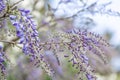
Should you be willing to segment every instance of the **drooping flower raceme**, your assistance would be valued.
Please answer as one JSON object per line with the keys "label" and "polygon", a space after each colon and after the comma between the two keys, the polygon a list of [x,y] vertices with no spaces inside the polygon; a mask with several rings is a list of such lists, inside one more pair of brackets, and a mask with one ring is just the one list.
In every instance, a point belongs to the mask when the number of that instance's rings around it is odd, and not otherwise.
{"label": "drooping flower raceme", "polygon": [[45,71],[49,73],[49,75],[53,74],[51,73],[52,69],[51,70],[47,62],[44,58],[43,53],[40,53],[40,47],[42,47],[38,44],[40,44],[40,40],[38,36],[39,36],[38,33],[37,28],[36,30],[36,26],[33,20],[32,19],[31,14],[30,16],[30,11],[28,10],[23,9],[19,9],[20,16],[19,14],[19,16],[15,15],[10,15],[10,19],[13,25],[14,27],[15,25],[16,30],[16,34],[19,38],[19,43],[23,45],[22,50],[25,55],[29,55],[32,62],[35,62],[35,66],[39,64],[40,64],[41,67],[45,69]]}
{"label": "drooping flower raceme", "polygon": [[3,53],[3,48],[0,44],[0,67],[2,76],[4,76],[6,71],[6,68],[4,62],[5,64],[5,55],[4,57],[5,53],[4,51]]}
{"label": "drooping flower raceme", "polygon": [[15,25],[16,30],[16,34],[19,38],[20,39],[19,42],[21,44],[23,44],[23,49],[22,49],[25,54],[35,58],[36,53],[38,53],[38,49],[37,49],[39,45],[38,44],[40,41],[38,37],[38,33],[36,29],[36,25],[35,25],[33,20],[32,20],[29,12],[31,12],[29,10],[21,9],[19,9],[20,16],[12,15],[10,15],[10,19],[13,25],[14,27]]}
{"label": "drooping flower raceme", "polygon": [[5,2],[5,0],[0,0],[0,14],[2,14],[6,7]]}
{"label": "drooping flower raceme", "polygon": [[[52,46],[53,44],[59,46],[59,50],[60,48],[60,45],[62,45],[61,47],[64,47],[63,51],[67,49],[68,50],[73,54],[66,54],[64,57],[69,58],[69,61],[67,62],[71,62],[73,64],[73,68],[74,67],[78,70],[78,74],[80,74],[79,78],[82,80],[86,77],[87,80],[96,80],[96,78],[94,74],[92,73],[94,73],[94,69],[91,68],[89,61],[90,59],[89,60],[89,55],[95,55],[101,59],[102,59],[105,64],[106,62],[107,61],[104,53],[101,46],[103,46],[108,47],[109,45],[100,35],[96,35],[96,34],[83,29],[75,29],[70,32],[68,33],[55,33],[54,37],[55,35],[56,37],[53,38],[54,42],[53,40],[54,43],[50,45]],[[56,38],[57,37],[57,41],[56,43]],[[58,48],[56,47],[55,47],[56,49]],[[58,38],[59,36],[59,40]],[[70,56],[72,55],[72,57]],[[93,54],[90,54],[91,53]]]}
{"label": "drooping flower raceme", "polygon": [[3,20],[2,16],[4,16],[6,6],[5,1],[6,0],[0,0],[0,18],[1,18],[0,21],[1,25],[0,23],[0,28],[3,27],[4,23],[4,18]]}
{"label": "drooping flower raceme", "polygon": [[16,30],[16,35],[20,38],[20,42],[18,43],[23,44],[24,44],[23,49],[23,51],[26,55],[32,53],[35,53],[31,51],[33,50],[29,51],[31,50],[27,47],[30,46],[35,45],[35,40],[37,44],[38,41],[39,43],[38,37],[38,33],[35,27],[36,27],[36,26],[29,15],[29,11],[28,10],[20,9],[19,12],[20,10],[20,15],[21,15],[19,19],[19,16],[14,15],[10,15],[10,19],[13,25],[15,26]]}

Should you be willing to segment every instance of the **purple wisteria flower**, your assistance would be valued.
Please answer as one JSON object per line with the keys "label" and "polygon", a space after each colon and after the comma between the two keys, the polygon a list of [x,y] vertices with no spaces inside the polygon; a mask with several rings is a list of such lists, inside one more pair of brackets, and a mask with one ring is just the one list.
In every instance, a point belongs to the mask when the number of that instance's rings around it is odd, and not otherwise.
{"label": "purple wisteria flower", "polygon": [[0,13],[2,13],[2,12],[5,8],[6,7],[5,2],[5,0],[0,0]]}
{"label": "purple wisteria flower", "polygon": [[[106,57],[103,50],[102,51],[102,46],[109,47],[109,45],[101,36],[94,33],[90,32],[85,29],[76,29],[76,28],[71,31],[67,33],[55,33],[55,36],[57,37],[53,37],[51,45],[52,49],[49,49],[52,50],[53,49],[57,55],[57,51],[62,48],[64,50],[62,50],[65,54],[67,52],[64,52],[65,50],[69,50],[71,54],[66,54],[64,56],[65,58],[69,58],[69,61],[67,62],[71,62],[73,67],[75,67],[78,71],[79,76],[80,74],[80,78],[82,80],[86,77],[86,79],[89,80],[96,80],[96,76],[94,74],[95,70],[91,68],[89,61],[90,60],[89,55],[95,55],[101,59],[102,59],[105,64],[106,64],[107,60],[106,61]],[[53,47],[54,46],[57,46],[55,47],[54,48],[54,50]],[[56,40],[57,38],[57,42]],[[58,45],[58,49],[57,47]],[[83,75],[82,77],[81,75]],[[46,44],[47,46],[47,43]],[[86,76],[84,77],[83,76]]]}
{"label": "purple wisteria flower", "polygon": [[10,19],[13,25],[14,27],[15,25],[16,30],[16,34],[19,38],[20,39],[19,43],[22,44],[23,44],[23,49],[22,49],[25,54],[27,55],[31,55],[33,57],[34,56],[35,57],[34,53],[35,54],[39,52],[37,49],[39,45],[38,44],[40,41],[38,37],[38,33],[36,29],[36,26],[33,20],[32,19],[31,14],[30,16],[30,11],[28,10],[23,9],[19,9],[20,15],[20,17],[15,15],[10,15]]}
{"label": "purple wisteria flower", "polygon": [[88,80],[95,80],[93,76],[87,73],[86,72],[86,76]]}
{"label": "purple wisteria flower", "polygon": [[1,29],[4,25],[5,27],[5,19],[3,19],[3,18],[5,11],[6,6],[5,1],[6,0],[0,0],[0,19],[1,17],[0,22],[0,27]]}
{"label": "purple wisteria flower", "polygon": [[0,44],[0,63],[1,73],[2,75],[0,76],[4,77],[6,70],[5,63],[4,65],[5,61],[5,57],[4,56],[5,52],[3,52],[3,48]]}
{"label": "purple wisteria flower", "polygon": [[[3,51],[3,47],[0,45],[0,68],[1,70],[0,70],[2,75],[1,75],[3,77],[5,75],[5,72],[6,72],[6,67],[5,67],[5,57],[4,57],[5,52]],[[5,8],[6,8],[5,0],[0,0],[0,17],[2,17],[4,14],[5,13]],[[0,19],[0,28],[3,28],[5,26],[5,19],[3,19],[2,18]],[[1,35],[1,32],[0,35]],[[1,30],[1,29],[0,29]],[[2,31],[1,31],[2,32]],[[0,79],[1,79],[1,78]]]}
{"label": "purple wisteria flower", "polygon": [[53,72],[51,68],[50,68],[48,63],[47,62],[44,58],[43,53],[40,52],[41,48],[40,43],[40,38],[37,36],[39,36],[38,32],[36,28],[36,25],[32,19],[32,15],[31,17],[30,12],[29,10],[22,9],[20,9],[18,10],[20,14],[19,16],[15,15],[10,15],[10,19],[12,24],[13,24],[14,27],[15,25],[16,30],[16,34],[19,39],[19,43],[23,45],[22,50],[24,54],[30,56],[30,61],[31,59],[32,63],[33,61],[35,66],[39,66],[39,63],[41,67],[44,68],[44,69],[50,76]]}

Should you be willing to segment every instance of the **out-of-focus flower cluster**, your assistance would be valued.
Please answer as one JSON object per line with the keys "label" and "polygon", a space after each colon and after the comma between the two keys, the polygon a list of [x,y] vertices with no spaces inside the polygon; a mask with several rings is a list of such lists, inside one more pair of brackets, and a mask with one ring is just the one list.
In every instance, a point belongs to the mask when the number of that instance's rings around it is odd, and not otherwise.
{"label": "out-of-focus flower cluster", "polygon": [[5,0],[0,0],[0,18],[2,14],[3,16],[4,11],[6,7]]}
{"label": "out-of-focus flower cluster", "polygon": [[6,73],[5,60],[6,60],[5,53],[4,51],[3,53],[3,48],[0,44],[0,64],[1,74],[4,79],[4,76]]}

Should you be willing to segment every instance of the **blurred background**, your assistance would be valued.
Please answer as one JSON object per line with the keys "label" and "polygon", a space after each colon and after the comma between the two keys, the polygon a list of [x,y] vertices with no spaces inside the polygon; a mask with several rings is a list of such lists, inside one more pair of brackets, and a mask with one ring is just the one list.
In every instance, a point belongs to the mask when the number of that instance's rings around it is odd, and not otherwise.
{"label": "blurred background", "polygon": [[[105,48],[103,47],[105,51],[105,55],[107,56],[108,60],[108,64],[102,64],[102,62],[98,59],[93,56],[89,56],[95,60],[93,65],[92,60],[90,61],[91,65],[96,71],[96,75],[98,78],[98,80],[120,80],[120,13],[119,15],[120,7],[120,1],[118,0],[25,0],[18,4],[18,6],[31,10],[33,17],[36,22],[38,31],[39,31],[39,36],[42,42],[46,41],[49,37],[49,33],[51,33],[57,31],[63,32],[67,32],[73,28],[75,27],[80,28],[87,29],[92,32],[94,32],[101,35],[102,36],[110,43],[111,47]],[[27,58],[18,47],[14,47],[8,44],[6,44],[0,43],[5,46],[5,50],[10,61],[8,68],[8,74],[7,80],[52,80],[47,74],[46,72],[39,67],[34,67]],[[71,63],[70,62],[69,64],[67,59],[63,58],[62,54],[60,54],[61,62],[60,62],[62,67],[61,68],[63,72],[63,73],[67,79],[65,80],[78,80],[74,78],[73,77],[75,76],[76,70],[73,68]],[[16,40],[16,37],[13,35],[11,35],[6,38],[12,40]],[[62,79],[61,79],[59,75],[53,80],[64,80]],[[20,0],[11,0],[11,3],[19,1]]]}

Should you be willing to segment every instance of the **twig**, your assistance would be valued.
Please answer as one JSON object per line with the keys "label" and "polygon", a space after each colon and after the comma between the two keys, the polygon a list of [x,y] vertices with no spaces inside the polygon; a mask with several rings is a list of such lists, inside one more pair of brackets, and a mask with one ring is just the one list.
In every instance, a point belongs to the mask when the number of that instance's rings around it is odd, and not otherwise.
{"label": "twig", "polygon": [[12,41],[0,40],[0,42],[8,43],[12,44],[16,44],[17,43]]}
{"label": "twig", "polygon": [[11,6],[9,7],[12,8],[16,5],[25,0],[19,0],[19,1],[15,3]]}

